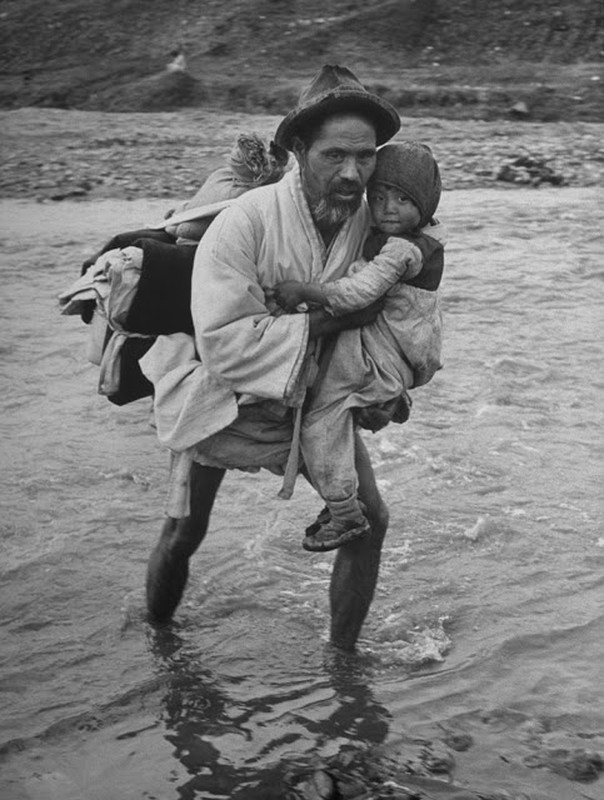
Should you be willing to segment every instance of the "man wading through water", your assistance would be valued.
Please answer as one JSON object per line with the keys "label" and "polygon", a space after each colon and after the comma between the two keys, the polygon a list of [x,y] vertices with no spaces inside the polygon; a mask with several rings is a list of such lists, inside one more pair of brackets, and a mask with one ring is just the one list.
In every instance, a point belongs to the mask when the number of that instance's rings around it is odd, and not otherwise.
{"label": "man wading through water", "polygon": [[[298,165],[277,183],[246,193],[215,219],[198,246],[192,280],[192,309],[196,346],[204,368],[236,397],[231,424],[195,445],[190,481],[190,514],[183,518],[168,517],[148,563],[147,599],[150,618],[158,623],[169,620],[180,602],[188,578],[189,560],[206,535],[212,506],[226,469],[265,468],[282,475],[292,448],[295,406],[299,406],[312,371],[313,358],[323,337],[374,321],[380,304],[336,320],[322,308],[294,314],[274,315],[276,305],[269,300],[271,287],[285,280],[328,281],[344,276],[349,265],[359,257],[371,222],[363,193],[375,166],[376,149],[400,130],[399,115],[389,103],[367,91],[347,68],[325,65],[301,96],[297,107],[281,121],[274,141],[294,153]],[[331,641],[334,646],[353,649],[373,598],[378,575],[381,549],[388,522],[388,512],[378,490],[367,451],[357,432],[355,439],[358,493],[371,527],[371,534],[337,550],[330,584]]]}

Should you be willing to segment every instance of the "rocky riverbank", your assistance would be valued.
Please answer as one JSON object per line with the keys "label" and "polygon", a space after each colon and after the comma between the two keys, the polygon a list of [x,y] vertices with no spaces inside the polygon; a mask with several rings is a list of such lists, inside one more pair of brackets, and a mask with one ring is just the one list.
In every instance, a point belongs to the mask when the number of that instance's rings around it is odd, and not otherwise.
{"label": "rocky riverbank", "polygon": [[[281,118],[277,116],[194,110],[150,114],[90,112],[29,107],[0,113],[3,136],[1,147],[0,198],[33,198],[43,202],[77,199],[166,197],[167,201],[191,196],[210,171],[219,166],[239,132],[255,130],[269,139]],[[404,117],[400,137],[418,139],[431,144],[439,161],[446,189],[548,184],[592,187],[604,183],[604,152],[602,124],[582,122],[531,123],[518,120],[454,120]]]}

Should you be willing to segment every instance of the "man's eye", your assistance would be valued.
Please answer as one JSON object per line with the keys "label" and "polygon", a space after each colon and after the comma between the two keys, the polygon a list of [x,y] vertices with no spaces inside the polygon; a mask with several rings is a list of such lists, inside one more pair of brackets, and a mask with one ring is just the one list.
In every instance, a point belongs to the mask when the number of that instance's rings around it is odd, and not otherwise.
{"label": "man's eye", "polygon": [[337,152],[329,152],[326,156],[329,161],[333,163],[338,163],[342,161],[344,157],[345,156],[341,153]]}

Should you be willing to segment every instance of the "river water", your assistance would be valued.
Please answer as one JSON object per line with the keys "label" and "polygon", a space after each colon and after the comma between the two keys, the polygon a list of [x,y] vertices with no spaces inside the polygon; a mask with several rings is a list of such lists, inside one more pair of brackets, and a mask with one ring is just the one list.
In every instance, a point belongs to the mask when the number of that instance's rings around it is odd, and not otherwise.
{"label": "river water", "polygon": [[[143,587],[146,559],[161,526],[168,461],[154,439],[148,399],[118,409],[96,394],[97,368],[84,361],[86,329],[77,317],[60,317],[55,296],[77,276],[81,259],[114,233],[161,217],[166,204],[159,201],[61,203],[2,201],[0,413],[2,486],[1,553],[1,797],[7,800],[264,799],[294,797],[307,770],[319,764],[364,764],[378,753],[400,769],[387,786],[413,788],[419,798],[486,797],[568,800],[604,797],[604,779],[578,781],[572,765],[604,751],[602,570],[604,547],[602,526],[603,250],[598,225],[603,193],[596,189],[508,189],[449,191],[440,210],[450,229],[445,292],[446,334],[445,367],[428,386],[416,391],[411,421],[365,437],[392,516],[379,587],[356,657],[338,655],[327,648],[327,590],[332,554],[309,555],[300,546],[303,528],[321,508],[318,499],[302,484],[288,503],[276,498],[280,480],[267,474],[230,473],[223,484],[206,543],[193,562],[189,590],[172,626],[156,632],[144,621]],[[431,757],[446,762],[446,770],[426,769]]]}

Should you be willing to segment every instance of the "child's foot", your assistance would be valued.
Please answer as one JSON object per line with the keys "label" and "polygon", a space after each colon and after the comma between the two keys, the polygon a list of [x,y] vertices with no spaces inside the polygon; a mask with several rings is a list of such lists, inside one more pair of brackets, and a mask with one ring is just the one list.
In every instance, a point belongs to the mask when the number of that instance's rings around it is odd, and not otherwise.
{"label": "child's foot", "polygon": [[308,530],[315,527],[310,525],[302,544],[303,548],[312,552],[323,552],[335,549],[370,533],[370,527],[368,519],[364,518],[360,521],[352,521],[344,522],[330,519],[322,524],[311,533]]}

